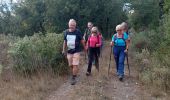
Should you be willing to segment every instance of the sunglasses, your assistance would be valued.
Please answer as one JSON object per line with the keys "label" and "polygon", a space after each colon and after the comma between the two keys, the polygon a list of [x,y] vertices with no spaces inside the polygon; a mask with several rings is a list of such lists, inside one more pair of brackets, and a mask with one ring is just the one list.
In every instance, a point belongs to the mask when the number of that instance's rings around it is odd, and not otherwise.
{"label": "sunglasses", "polygon": [[123,31],[121,30],[115,30],[118,31]]}
{"label": "sunglasses", "polygon": [[92,33],[98,33],[96,31],[92,31]]}

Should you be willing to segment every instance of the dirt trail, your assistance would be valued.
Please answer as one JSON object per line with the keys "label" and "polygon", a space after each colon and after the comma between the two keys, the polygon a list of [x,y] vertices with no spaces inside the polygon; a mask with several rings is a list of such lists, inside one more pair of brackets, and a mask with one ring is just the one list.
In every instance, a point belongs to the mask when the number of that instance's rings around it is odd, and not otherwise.
{"label": "dirt trail", "polygon": [[106,49],[103,52],[104,55],[103,56],[100,60],[100,72],[98,73],[94,66],[92,72],[92,76],[88,77],[85,74],[87,66],[87,64],[85,64],[81,67],[80,68],[80,74],[78,78],[78,83],[74,86],[70,85],[70,79],[68,79],[68,82],[64,83],[61,87],[49,95],[45,100],[168,100],[164,98],[158,98],[152,97],[152,95],[147,91],[145,87],[141,84],[140,83],[137,78],[137,74],[134,67],[136,66],[132,66],[134,62],[133,63],[130,59],[131,75],[129,78],[127,69],[126,68],[126,72],[127,70],[124,82],[120,82],[115,74],[115,68],[113,58],[112,61],[112,67],[110,75],[110,77],[108,77],[107,73],[109,58],[109,54],[110,50]]}

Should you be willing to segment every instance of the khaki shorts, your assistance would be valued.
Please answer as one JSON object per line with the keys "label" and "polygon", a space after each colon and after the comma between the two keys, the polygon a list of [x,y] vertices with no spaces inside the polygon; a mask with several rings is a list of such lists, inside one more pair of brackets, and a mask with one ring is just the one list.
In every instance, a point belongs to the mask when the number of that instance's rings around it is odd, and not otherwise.
{"label": "khaki shorts", "polygon": [[67,58],[68,60],[69,66],[75,65],[79,65],[80,55],[80,53],[75,53],[73,54],[67,54]]}

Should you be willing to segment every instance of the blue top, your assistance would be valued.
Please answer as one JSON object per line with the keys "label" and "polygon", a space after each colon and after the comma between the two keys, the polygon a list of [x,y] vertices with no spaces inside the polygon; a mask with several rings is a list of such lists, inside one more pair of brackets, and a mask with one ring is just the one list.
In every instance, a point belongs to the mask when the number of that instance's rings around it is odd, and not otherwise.
{"label": "blue top", "polygon": [[[124,33],[122,34],[124,34],[122,38],[121,38],[116,37],[116,39],[114,34],[112,37],[112,42],[114,42],[114,45],[117,46],[126,46],[126,41],[129,37],[126,32]],[[117,36],[117,33],[116,34]]]}
{"label": "blue top", "polygon": [[73,32],[69,32],[67,29],[64,33],[64,40],[66,41],[68,50],[68,53],[73,54],[81,51],[81,47],[80,44],[82,39],[83,41],[83,38],[81,32],[77,29]]}

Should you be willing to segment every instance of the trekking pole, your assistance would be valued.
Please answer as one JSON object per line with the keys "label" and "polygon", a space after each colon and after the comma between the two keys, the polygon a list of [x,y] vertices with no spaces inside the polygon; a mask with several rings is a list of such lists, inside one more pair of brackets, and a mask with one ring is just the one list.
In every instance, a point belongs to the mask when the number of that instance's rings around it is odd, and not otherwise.
{"label": "trekking pole", "polygon": [[126,55],[127,57],[126,56],[127,60],[127,63],[129,74],[130,77],[130,69],[128,56],[128,51]]}
{"label": "trekking pole", "polygon": [[85,51],[85,62],[87,60],[86,56],[87,56]]}
{"label": "trekking pole", "polygon": [[111,49],[109,62],[108,72],[108,76],[109,76],[111,64],[111,59],[112,51],[112,47],[111,45]]}
{"label": "trekking pole", "polygon": [[88,51],[89,50],[85,51],[85,58],[84,58],[86,63],[88,63],[87,59],[88,55],[88,53],[87,55]]}

